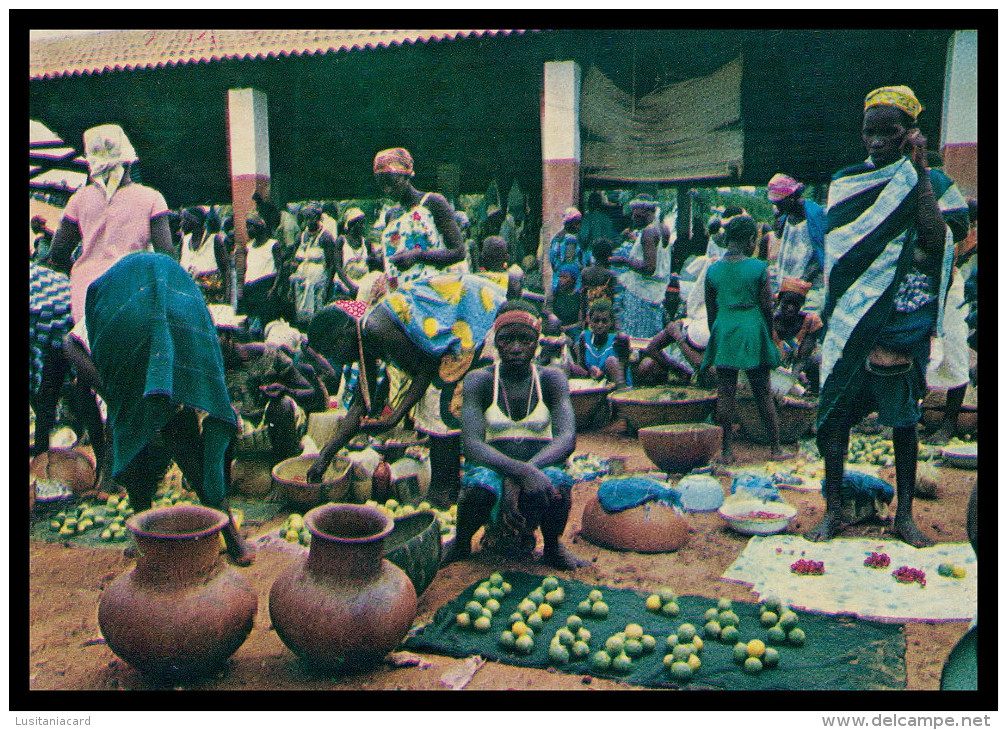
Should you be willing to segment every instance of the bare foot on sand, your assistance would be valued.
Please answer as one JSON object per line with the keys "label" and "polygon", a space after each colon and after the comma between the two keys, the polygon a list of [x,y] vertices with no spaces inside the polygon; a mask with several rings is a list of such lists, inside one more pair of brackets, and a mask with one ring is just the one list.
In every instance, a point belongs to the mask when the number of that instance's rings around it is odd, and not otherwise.
{"label": "bare foot on sand", "polygon": [[936,542],[929,538],[922,533],[911,517],[903,519],[896,518],[892,527],[891,534],[905,542],[917,548],[933,546]]}
{"label": "bare foot on sand", "polygon": [[542,559],[543,564],[562,570],[572,570],[577,568],[586,566],[588,561],[579,559],[575,556],[564,546],[560,544],[554,550],[544,552]]}
{"label": "bare foot on sand", "polygon": [[821,522],[816,526],[809,529],[804,535],[805,539],[815,542],[821,542],[831,540],[841,528],[841,521],[838,515],[827,512]]}

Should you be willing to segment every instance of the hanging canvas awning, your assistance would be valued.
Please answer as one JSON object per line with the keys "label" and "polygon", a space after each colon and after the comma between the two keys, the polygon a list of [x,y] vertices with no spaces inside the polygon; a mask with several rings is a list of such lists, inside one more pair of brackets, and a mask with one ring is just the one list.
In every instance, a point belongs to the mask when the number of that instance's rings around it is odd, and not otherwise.
{"label": "hanging canvas awning", "polygon": [[692,79],[656,90],[639,99],[616,86],[596,67],[592,66],[586,75],[581,91],[582,167],[586,178],[597,181],[658,182],[724,178],[735,179],[740,175],[744,146],[741,112],[742,58],[738,57],[709,76]]}

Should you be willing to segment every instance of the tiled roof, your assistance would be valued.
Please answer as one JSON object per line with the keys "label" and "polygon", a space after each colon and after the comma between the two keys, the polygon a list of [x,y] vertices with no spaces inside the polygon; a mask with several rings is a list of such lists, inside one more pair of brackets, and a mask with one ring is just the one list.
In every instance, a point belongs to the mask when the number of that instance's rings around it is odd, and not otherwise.
{"label": "tiled roof", "polygon": [[474,37],[487,37],[525,33],[519,30],[176,30],[151,30],[99,31],[51,40],[30,42],[30,79],[41,79],[72,75],[94,74],[111,71],[142,69],[230,59],[257,59],[332,53]]}

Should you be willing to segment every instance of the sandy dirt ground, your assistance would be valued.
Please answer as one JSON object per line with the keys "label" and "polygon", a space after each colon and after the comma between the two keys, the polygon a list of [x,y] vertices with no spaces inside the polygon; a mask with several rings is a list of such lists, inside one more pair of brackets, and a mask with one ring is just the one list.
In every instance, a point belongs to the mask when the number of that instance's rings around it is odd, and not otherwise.
{"label": "sandy dirt ground", "polygon": [[[32,690],[93,690],[160,689],[116,657],[101,640],[96,611],[104,587],[134,564],[118,547],[86,548],[62,543],[31,540],[30,547],[28,688]],[[189,689],[227,690],[444,689],[443,677],[462,668],[465,660],[422,654],[427,666],[393,667],[388,663],[349,677],[326,677],[313,674],[285,647],[270,624],[267,601],[269,588],[280,572],[298,556],[280,550],[262,549],[254,565],[241,572],[260,597],[252,633],[219,674],[184,685]],[[592,545],[579,536],[581,514],[597,483],[577,484],[573,509],[565,537],[575,554],[592,562],[570,576],[591,584],[649,590],[670,584],[681,594],[723,596],[740,601],[755,600],[746,586],[720,580],[720,576],[745,548],[748,538],[731,531],[716,513],[688,515],[693,532],[687,545],[676,553],[650,555],[614,552]],[[907,690],[938,690],[941,669],[953,645],[969,628],[966,622],[914,623],[905,625]],[[976,477],[975,472],[943,467],[937,499],[916,499],[915,518],[926,533],[942,542],[966,542],[965,519],[967,501]],[[537,689],[566,690],[639,689],[621,682],[488,662],[472,677],[467,690]],[[419,601],[416,623],[426,623],[440,606],[455,597],[462,589],[496,569],[523,569],[545,575],[552,572],[537,563],[510,563],[477,554],[471,560],[444,567]],[[624,435],[618,422],[601,431],[578,435],[577,453],[628,456],[627,472],[654,469],[636,439]],[[820,518],[825,504],[820,494],[786,491],[784,497],[800,511],[787,532],[800,533]],[[736,450],[740,463],[762,464],[768,455],[768,448],[739,442]],[[245,526],[245,533],[253,537],[277,530],[287,513],[283,512],[266,524]],[[844,535],[882,537],[882,526],[860,526],[847,530]]]}

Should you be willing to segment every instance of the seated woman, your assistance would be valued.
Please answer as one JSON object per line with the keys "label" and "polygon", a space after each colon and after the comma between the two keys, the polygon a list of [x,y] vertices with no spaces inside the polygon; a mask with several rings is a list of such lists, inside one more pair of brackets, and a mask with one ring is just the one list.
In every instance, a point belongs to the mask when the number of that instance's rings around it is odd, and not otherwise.
{"label": "seated woman", "polygon": [[514,556],[529,557],[535,545],[535,529],[541,529],[543,541],[542,563],[565,571],[584,565],[559,542],[570,512],[573,480],[561,467],[576,447],[574,417],[566,376],[556,368],[539,368],[532,363],[539,337],[540,323],[532,305],[516,300],[502,305],[494,326],[500,362],[469,373],[464,380],[462,415],[466,469],[459,498],[456,541],[444,558],[445,563],[466,558],[471,554],[471,541],[477,530],[487,524],[485,546]]}
{"label": "seated woman", "polygon": [[588,311],[587,330],[581,333],[574,346],[574,363],[571,373],[576,377],[605,378],[621,387],[627,385],[626,371],[630,352],[629,338],[625,335],[612,332],[614,321],[612,304],[609,300],[601,299],[594,302]]}
{"label": "seated woman", "polygon": [[[321,310],[312,321],[308,331],[309,345],[338,366],[359,362],[359,376],[347,414],[307,475],[309,481],[318,482],[339,450],[360,432],[381,433],[395,427],[415,405],[413,415],[417,430],[430,435],[432,480],[429,501],[442,509],[453,501],[460,487],[460,381],[473,364],[507,292],[489,278],[468,274],[443,274],[403,283],[372,306],[360,301],[339,300]],[[399,367],[411,381],[406,391],[387,413],[382,412],[384,403],[371,396],[378,381],[378,361]]]}
{"label": "seated woman", "polygon": [[[160,477],[154,445],[162,437],[187,482],[203,503],[228,513],[226,452],[237,431],[237,421],[224,381],[224,368],[213,322],[199,287],[172,257],[155,253],[136,253],[125,256],[89,286],[86,301],[86,321],[91,353],[91,377],[97,391],[107,405],[112,457],[111,476],[126,487],[129,498],[137,513],[149,509]],[[242,541],[232,518],[223,532],[229,554],[239,566],[252,563],[253,549]]]}
{"label": "seated woman", "polygon": [[224,361],[228,394],[240,417],[241,436],[261,437],[263,450],[271,450],[278,461],[301,453],[300,440],[306,431],[308,413],[326,411],[328,403],[328,395],[325,387],[311,365],[304,363],[298,367],[283,348],[261,342],[241,344],[235,342],[227,328],[219,328],[219,340]]}
{"label": "seated woman", "polygon": [[812,284],[800,279],[788,277],[783,279],[777,298],[777,307],[773,322],[773,339],[780,350],[783,365],[789,367],[793,375],[808,383],[810,392],[814,393],[818,390],[820,354],[816,356],[815,351],[819,336],[824,326],[822,321],[817,314],[801,311]]}
{"label": "seated woman", "polygon": [[659,385],[668,381],[669,374],[689,381],[701,367],[705,352],[705,347],[709,339],[709,332],[705,321],[684,318],[670,323],[659,334],[649,341],[647,345],[640,353],[640,360],[635,381],[637,385]]}

